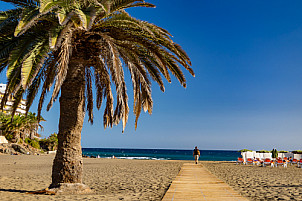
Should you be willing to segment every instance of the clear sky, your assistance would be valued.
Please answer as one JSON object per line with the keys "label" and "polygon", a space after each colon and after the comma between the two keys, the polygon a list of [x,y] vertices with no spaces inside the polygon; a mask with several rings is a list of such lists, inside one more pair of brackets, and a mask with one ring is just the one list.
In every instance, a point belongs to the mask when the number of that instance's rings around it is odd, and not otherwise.
{"label": "clear sky", "polygon": [[[158,8],[139,8],[131,9],[130,13],[137,18],[151,22],[166,29],[174,36],[173,40],[182,46],[191,58],[196,77],[194,78],[185,72],[187,80],[187,89],[182,88],[175,78],[171,84],[165,82],[166,92],[162,93],[157,85],[153,82],[153,91],[154,109],[152,115],[142,113],[137,130],[134,130],[134,114],[130,113],[129,120],[123,135],[121,125],[104,130],[102,123],[103,111],[95,111],[95,125],[90,125],[86,118],[82,134],[82,147],[131,148],[157,148],[192,149],[196,144],[201,149],[220,149],[235,150],[245,148],[256,150],[263,149],[293,150],[302,149],[302,11],[302,0],[287,1],[283,0],[255,0],[251,1],[233,0],[201,0],[195,1],[175,0],[152,1],[148,2],[156,4]],[[45,136],[58,131],[59,107],[58,101],[50,112],[46,112],[45,107],[42,115],[48,121],[43,123],[44,129],[41,135]],[[131,82],[128,78],[128,93],[132,102]],[[0,2],[1,11],[8,9],[8,5]],[[5,82],[5,75],[2,73],[0,82]],[[36,112],[36,103],[30,111]],[[133,104],[129,102],[131,109]]]}

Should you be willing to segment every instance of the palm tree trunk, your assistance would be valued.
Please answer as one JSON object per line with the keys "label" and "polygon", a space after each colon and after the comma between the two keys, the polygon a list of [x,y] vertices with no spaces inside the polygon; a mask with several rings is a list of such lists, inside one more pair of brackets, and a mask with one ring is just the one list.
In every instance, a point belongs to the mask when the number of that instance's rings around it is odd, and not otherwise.
{"label": "palm tree trunk", "polygon": [[74,59],[71,59],[69,65],[67,76],[61,88],[60,107],[59,133],[58,136],[58,149],[53,163],[52,178],[52,184],[50,185],[50,189],[62,189],[59,191],[66,191],[66,193],[79,193],[77,187],[80,183],[82,185],[81,190],[84,185],[82,184],[82,178],[83,166],[81,144],[81,132],[82,130],[85,112],[84,106],[85,102],[84,91],[85,93],[85,75],[84,66]]}

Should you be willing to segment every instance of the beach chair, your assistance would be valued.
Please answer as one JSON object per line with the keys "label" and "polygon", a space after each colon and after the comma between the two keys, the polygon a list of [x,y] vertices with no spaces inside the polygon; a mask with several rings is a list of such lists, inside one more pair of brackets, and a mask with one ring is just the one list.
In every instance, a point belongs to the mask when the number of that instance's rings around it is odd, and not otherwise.
{"label": "beach chair", "polygon": [[266,158],[263,162],[263,167],[267,166],[265,165],[269,165],[273,166],[272,160],[268,158]]}
{"label": "beach chair", "polygon": [[248,158],[247,160],[247,164],[253,164],[254,166],[254,162],[252,158]]}
{"label": "beach chair", "polygon": [[275,166],[277,167],[279,165],[283,166],[285,169],[287,166],[287,161],[277,160]]}
{"label": "beach chair", "polygon": [[301,158],[297,164],[299,165],[297,166],[302,168],[302,160]]}
{"label": "beach chair", "polygon": [[240,156],[237,160],[236,164],[238,165],[239,164],[244,164],[244,162],[243,158],[240,158]]}
{"label": "beach chair", "polygon": [[298,160],[297,159],[293,159],[291,163],[291,165],[299,163],[298,162]]}

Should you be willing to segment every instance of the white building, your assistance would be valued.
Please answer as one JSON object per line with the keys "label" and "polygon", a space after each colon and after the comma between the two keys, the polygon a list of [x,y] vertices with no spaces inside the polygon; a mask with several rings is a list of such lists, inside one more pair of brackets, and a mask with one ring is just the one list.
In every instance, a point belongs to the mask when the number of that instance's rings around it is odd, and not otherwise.
{"label": "white building", "polygon": [[[18,107],[16,110],[15,115],[25,115],[26,111],[26,101],[23,99],[22,99],[18,106]],[[30,137],[31,139],[35,138],[39,138],[38,129],[38,124],[35,129],[34,127],[32,130],[24,132],[25,132],[25,137]],[[9,99],[1,112],[5,113],[6,114],[11,114],[11,113],[13,102],[12,98],[10,101]],[[6,84],[4,84],[0,83],[0,104],[5,93],[6,88]],[[2,135],[2,131],[0,129],[0,136]],[[0,123],[1,125],[1,121]]]}
{"label": "white building", "polygon": [[[23,99],[22,99],[16,111],[16,114],[25,114],[26,112],[26,101]],[[8,100],[6,104],[3,109],[3,113],[10,114],[11,112],[11,108],[13,104],[13,101],[12,100]],[[6,88],[6,84],[4,84],[0,83],[0,100],[1,102],[4,95]]]}

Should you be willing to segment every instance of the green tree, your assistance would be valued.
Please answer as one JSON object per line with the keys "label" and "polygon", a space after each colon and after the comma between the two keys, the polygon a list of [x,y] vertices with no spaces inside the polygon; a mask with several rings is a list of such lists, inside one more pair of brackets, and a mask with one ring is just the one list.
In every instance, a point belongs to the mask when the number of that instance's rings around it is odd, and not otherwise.
{"label": "green tree", "polygon": [[58,140],[57,135],[58,134],[55,133],[51,134],[48,138],[42,139],[39,141],[40,145],[41,148],[46,151],[52,151],[56,150],[58,145]]}
{"label": "green tree", "polygon": [[12,119],[9,115],[5,115],[5,113],[1,118],[1,129],[3,133],[4,136],[10,136],[7,138],[11,141],[15,142],[19,142],[20,139],[23,138],[22,132],[25,120],[23,116],[17,115],[15,115]]}
{"label": "green tree", "polygon": [[34,139],[37,134],[39,126],[42,131],[43,129],[43,128],[41,124],[38,122],[42,121],[46,121],[41,117],[40,116],[39,121],[37,115],[34,113],[29,112],[24,118],[23,133],[24,131],[25,136],[27,136],[31,139]]}
{"label": "green tree", "polygon": [[[38,119],[35,113],[33,113],[29,112],[27,116],[23,115],[14,115],[13,118],[9,115],[2,113],[1,113],[0,117],[0,121],[1,125],[0,130],[2,130],[2,134],[10,141],[14,141],[19,142],[20,138],[24,141],[26,137],[31,137],[29,138],[33,139],[35,134],[37,133],[38,127],[43,128],[39,123]],[[41,116],[40,121],[45,121]]]}
{"label": "green tree", "polygon": [[[163,76],[171,83],[171,72],[185,88],[186,80],[180,67],[182,66],[194,75],[189,58],[179,45],[173,42],[168,31],[153,24],[133,18],[124,10],[133,7],[156,7],[152,4],[147,3],[142,0],[33,0],[4,0],[17,6],[17,8],[0,13],[0,70],[7,68],[7,88],[2,103],[2,108],[10,95],[14,96],[14,111],[24,94],[27,96],[27,112],[41,87],[41,93],[38,105],[38,116],[39,118],[46,94],[52,89],[52,95],[47,107],[48,111],[60,93],[60,113],[58,143],[58,148],[53,167],[51,188],[55,190],[68,186],[73,190],[75,186],[82,182],[82,154],[80,142],[85,110],[87,111],[89,122],[93,123],[93,84],[96,89],[96,105],[99,110],[104,99],[106,99],[103,120],[104,127],[116,125],[122,120],[124,130],[129,115],[128,98],[124,76],[124,70],[128,69],[132,80],[134,99],[135,128],[142,109],[152,114],[153,103],[151,95],[151,79],[155,81],[164,92]],[[113,98],[114,93],[116,97],[115,109]],[[82,189],[88,189],[85,185],[80,185]],[[68,188],[63,190],[68,193]],[[115,89],[110,88],[115,85]],[[71,185],[63,185],[67,183]]]}

